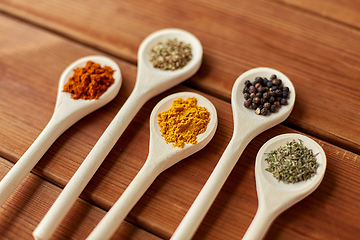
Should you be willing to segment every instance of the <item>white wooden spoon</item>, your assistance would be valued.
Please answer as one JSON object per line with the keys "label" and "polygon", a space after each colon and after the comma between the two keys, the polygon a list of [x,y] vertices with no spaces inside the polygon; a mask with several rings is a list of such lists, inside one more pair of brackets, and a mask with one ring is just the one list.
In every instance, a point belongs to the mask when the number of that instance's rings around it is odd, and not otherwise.
{"label": "white wooden spoon", "polygon": [[[215,133],[217,126],[217,115],[216,110],[212,103],[204,97],[198,94],[190,92],[182,92],[168,96],[157,104],[153,110],[150,117],[150,138],[149,155],[144,165],[125,191],[89,236],[87,240],[96,240],[94,239],[104,240],[109,239],[113,234],[133,207],[149,187],[158,175],[165,170],[183,159],[193,154],[203,148],[211,140]],[[210,116],[210,120],[205,133],[198,135],[198,144],[186,144],[184,148],[179,148],[175,147],[171,144],[167,144],[161,134],[158,122],[158,113],[165,111],[171,107],[172,102],[178,98],[185,99],[189,97],[196,97],[198,101],[196,105],[205,107],[211,114]]]}
{"label": "white wooden spoon", "polygon": [[[179,240],[190,239],[194,234],[207,212],[240,156],[247,145],[252,139],[262,132],[284,121],[290,114],[293,108],[295,100],[295,90],[290,80],[282,73],[274,69],[261,67],[248,70],[238,77],[233,86],[231,99],[234,125],[234,130],[232,138],[215,168],[204,186],[171,238],[173,240]],[[291,89],[287,105],[282,106],[279,111],[268,116],[256,115],[254,111],[244,107],[244,99],[243,94],[244,82],[247,80],[253,81],[257,77],[265,77],[270,78],[271,74],[276,74],[278,78],[282,80],[283,84]]]}
{"label": "white wooden spoon", "polygon": [[[69,65],[63,72],[60,78],[55,109],[52,118],[38,137],[29,148],[0,182],[0,206],[2,206],[8,198],[50,147],[59,136],[72,125],[88,114],[103,106],[112,100],[118,93],[122,83],[121,73],[118,65],[112,60],[106,57],[100,56],[87,56],[76,61]],[[73,69],[80,67],[84,67],[89,60],[98,63],[103,67],[106,65],[111,67],[115,71],[113,75],[115,81],[98,99],[88,100],[78,99],[76,100],[72,99],[70,93],[66,92],[62,92],[64,86],[72,75],[74,74]]]}
{"label": "white wooden spoon", "polygon": [[[202,46],[199,40],[191,34],[183,30],[177,29],[163,29],[149,35],[140,45],[138,52],[138,67],[136,84],[130,96],[115,117],[71,179],[43,219],[33,233],[35,239],[49,239],[85,187],[122,134],[128,125],[139,110],[149,99],[189,78],[196,73],[201,64],[203,52]],[[173,71],[165,71],[153,67],[149,59],[151,49],[159,42],[163,42],[169,39],[175,39],[175,38],[191,45],[193,58],[181,69]]]}
{"label": "white wooden spoon", "polygon": [[[321,146],[313,140],[301,134],[282,134],[271,139],[262,146],[259,151],[256,158],[255,170],[256,186],[258,198],[258,210],[252,222],[244,236],[243,239],[254,240],[263,238],[274,219],[281,213],[313,192],[320,184],[324,176],[326,168],[327,162],[325,153]],[[274,178],[271,173],[265,170],[269,164],[264,160],[272,150],[275,150],[281,146],[285,146],[287,142],[291,142],[294,138],[297,142],[300,138],[308,149],[312,149],[314,154],[320,153],[316,157],[317,161],[319,164],[316,175],[309,180],[292,184],[287,184]]]}

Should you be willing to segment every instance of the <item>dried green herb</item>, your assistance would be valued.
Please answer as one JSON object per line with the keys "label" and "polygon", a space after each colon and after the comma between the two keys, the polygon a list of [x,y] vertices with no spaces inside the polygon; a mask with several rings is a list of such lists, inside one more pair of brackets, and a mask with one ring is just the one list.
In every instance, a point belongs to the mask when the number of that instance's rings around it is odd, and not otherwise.
{"label": "dried green herb", "polygon": [[319,165],[316,160],[318,153],[314,155],[312,150],[303,145],[303,143],[299,138],[299,142],[293,141],[287,143],[286,146],[282,146],[268,154],[268,157],[264,160],[270,165],[265,169],[272,173],[275,178],[286,183],[294,183],[307,180],[313,177],[316,173],[317,169]]}
{"label": "dried green herb", "polygon": [[163,70],[176,70],[184,67],[192,58],[191,46],[190,45],[176,39],[170,39],[164,42],[159,42],[151,51],[149,60],[150,60],[155,68],[159,68]]}

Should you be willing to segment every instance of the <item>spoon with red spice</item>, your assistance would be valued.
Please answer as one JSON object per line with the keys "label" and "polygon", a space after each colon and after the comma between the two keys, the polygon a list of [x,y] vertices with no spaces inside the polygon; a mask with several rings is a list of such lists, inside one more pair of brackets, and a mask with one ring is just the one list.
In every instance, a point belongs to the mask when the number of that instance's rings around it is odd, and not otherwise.
{"label": "spoon with red spice", "polygon": [[[140,45],[138,52],[138,66],[137,77],[134,89],[124,104],[86,158],[70,180],[48,212],[33,233],[35,239],[49,239],[85,187],[102,163],[129,124],[143,105],[151,98],[175,86],[195,74],[201,65],[203,50],[201,43],[195,36],[190,33],[180,29],[164,29],[155,32],[146,37]],[[164,42],[170,39],[175,39],[191,45],[192,59],[182,68],[174,71],[155,68],[149,59],[152,48],[160,42]]]}
{"label": "spoon with red spice", "polygon": [[[320,184],[324,176],[327,163],[325,152],[319,144],[310,138],[300,134],[291,133],[279,135],[267,141],[260,149],[256,157],[255,170],[256,187],[258,198],[258,209],[254,218],[251,224],[242,239],[262,239],[266,233],[271,224],[278,215],[313,192]],[[293,140],[301,140],[305,147],[312,150],[313,154],[317,154],[316,161],[319,165],[314,176],[308,180],[295,183],[284,183],[283,181],[279,181],[269,172],[265,170],[268,166],[268,164],[265,160],[270,152],[280,147],[285,145]]]}
{"label": "spoon with red spice", "polygon": [[[60,78],[58,88],[56,103],[54,112],[49,122],[41,133],[29,148],[5,176],[0,183],[0,206],[3,205],[17,187],[41,158],[57,138],[66,130],[75,123],[88,114],[100,108],[112,100],[118,93],[122,83],[121,73],[118,65],[112,60],[106,57],[100,56],[87,56],[76,61],[69,65],[63,72]],[[63,87],[74,73],[73,70],[79,67],[84,67],[88,61],[92,61],[98,63],[101,67],[108,66],[115,70],[113,74],[114,82],[98,99],[89,100],[77,99],[72,99],[70,93],[66,92],[63,92]]]}
{"label": "spoon with red spice", "polygon": [[[176,230],[171,238],[173,240],[178,240],[191,239],[222,187],[242,153],[250,141],[262,132],[284,121],[290,114],[293,108],[295,101],[295,90],[293,84],[287,76],[280,72],[274,69],[263,67],[248,70],[239,76],[235,82],[232,89],[231,101],[233,114],[234,126],[234,130],[232,138],[212,173],[192,205]],[[243,94],[244,85],[247,80],[253,81],[257,77],[264,77],[269,78],[274,74],[282,81],[283,85],[289,88],[289,95],[288,104],[283,106],[276,112],[266,116],[254,114],[254,110],[244,107],[245,100]]]}
{"label": "spoon with red spice", "polygon": [[[148,158],[143,166],[131,183],[88,237],[87,240],[96,239],[101,239],[105,240],[110,238],[123,221],[130,211],[160,173],[185,158],[195,153],[207,145],[215,134],[218,122],[216,109],[210,101],[201,95],[191,92],[181,92],[170,95],[159,102],[154,108],[150,117],[150,141]],[[173,101],[179,98],[186,99],[189,97],[195,97],[197,100],[197,106],[205,107],[210,114],[210,121],[207,125],[204,133],[197,135],[197,144],[187,144],[182,148],[176,147],[171,143],[166,143],[160,131],[160,127],[158,123],[158,114],[170,108]]]}

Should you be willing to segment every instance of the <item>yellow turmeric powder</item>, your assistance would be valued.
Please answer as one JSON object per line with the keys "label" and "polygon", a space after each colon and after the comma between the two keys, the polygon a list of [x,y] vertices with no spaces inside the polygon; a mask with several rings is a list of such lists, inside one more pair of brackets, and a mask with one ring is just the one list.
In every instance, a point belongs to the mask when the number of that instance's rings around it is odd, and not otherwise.
{"label": "yellow turmeric powder", "polygon": [[64,86],[63,92],[67,92],[71,93],[71,98],[76,99],[86,99],[84,100],[98,99],[114,82],[113,74],[114,70],[108,66],[101,68],[100,64],[88,61],[84,68],[78,68],[74,69],[74,74],[68,81]]}
{"label": "yellow turmeric powder", "polygon": [[167,143],[172,143],[176,147],[183,148],[185,143],[197,144],[197,135],[204,133],[206,131],[207,125],[210,121],[210,114],[205,107],[197,106],[197,100],[194,96],[185,100],[179,98],[173,102],[171,108],[158,114],[158,124],[159,124],[161,133]]}

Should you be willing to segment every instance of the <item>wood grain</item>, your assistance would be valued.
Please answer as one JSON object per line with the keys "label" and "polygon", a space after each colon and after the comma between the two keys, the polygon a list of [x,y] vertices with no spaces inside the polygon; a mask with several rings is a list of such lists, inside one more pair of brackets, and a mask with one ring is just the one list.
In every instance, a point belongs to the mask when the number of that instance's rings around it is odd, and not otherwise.
{"label": "wood grain", "polygon": [[332,0],[322,1],[300,0],[275,0],[295,7],[296,8],[302,9],[321,16],[322,17],[345,24],[351,27],[359,29],[360,25],[359,23],[360,21],[359,10],[360,12],[360,2],[356,0]]}
{"label": "wood grain", "polygon": [[[330,21],[328,17],[303,10],[308,9],[319,12],[331,9],[341,9],[340,13],[336,15],[338,20],[352,8],[348,16],[353,16],[359,6],[353,1],[321,1],[314,3],[307,1],[286,1],[287,5],[278,1],[251,0],[239,1],[182,1],[180,7],[177,2],[161,1],[119,1],[105,0],[100,3],[94,0],[88,1],[39,1],[35,4],[18,0],[5,0],[0,3],[0,11],[2,11],[80,42],[109,53],[135,64],[137,49],[142,39],[155,30],[168,27],[176,27],[190,31],[198,37],[204,46],[204,59],[202,67],[195,77],[187,81],[188,85],[229,102],[233,82],[241,73],[251,68],[261,66],[273,67],[285,73],[293,82],[297,92],[297,97],[294,110],[286,122],[288,126],[312,135],[360,155],[360,125],[358,112],[360,101],[358,94],[360,88],[357,83],[360,72],[360,47],[358,43],[360,31],[351,26],[356,26],[358,19],[351,17],[346,21],[347,25],[339,21]],[[351,104],[348,96],[351,96]]]}
{"label": "wood grain", "polygon": [[[22,184],[0,210],[0,239],[33,239],[32,232],[60,193],[62,189],[33,174],[29,174]],[[95,219],[102,218],[107,212],[79,198],[74,205],[70,214],[66,216],[62,224],[56,231],[51,239],[85,239],[96,225]],[[125,221],[111,239],[160,239],[150,233]],[[0,157],[0,176],[2,179],[14,164]]]}
{"label": "wood grain", "polygon": [[[106,54],[18,19],[0,14],[0,42],[4,44],[0,50],[0,100],[0,155],[14,163],[24,153],[44,127],[51,116],[55,102],[58,80],[63,69],[74,60],[80,57],[93,54]],[[6,228],[12,228],[9,234],[18,234],[25,239],[31,239],[29,234],[61,191],[51,184],[64,187],[128,96],[133,88],[136,75],[136,66],[111,56],[119,64],[123,77],[123,85],[119,94],[111,103],[84,118],[73,126],[58,139],[38,163],[33,172],[45,180],[30,175],[1,211],[14,208],[11,223],[2,219],[0,232],[8,234]],[[277,218],[265,239],[353,239],[360,234],[360,212],[358,208],[360,201],[360,178],[358,174],[360,167],[358,155],[321,140],[314,138],[324,148],[328,158],[328,168],[323,182],[315,192]],[[207,179],[230,140],[233,127],[231,107],[229,103],[213,96],[199,92],[212,101],[218,111],[219,125],[213,140],[202,150],[177,164],[160,175],[130,213],[126,220],[152,234],[148,235],[131,225],[130,230],[123,229],[128,223],[118,229],[118,234],[139,239],[157,236],[167,239],[171,236]],[[82,194],[82,199],[74,207],[75,211],[68,215],[54,238],[59,239],[70,238],[79,239],[99,222],[104,213],[97,206],[107,211],[129,184],[144,163],[148,152],[148,142],[149,136],[148,123],[151,110],[160,99],[174,92],[196,90],[180,85],[150,100],[139,112],[126,130]],[[256,212],[257,201],[254,177],[254,160],[257,152],[263,143],[275,135],[296,131],[283,125],[279,125],[258,136],[247,147],[205,218],[193,239],[237,239],[244,234]],[[26,229],[24,235],[15,231],[16,226],[25,224],[32,215],[36,217]],[[205,75],[199,74],[194,79],[201,78],[204,82],[212,78],[211,74]],[[28,197],[29,206],[21,205],[25,195]],[[8,171],[1,167],[2,176]]]}

